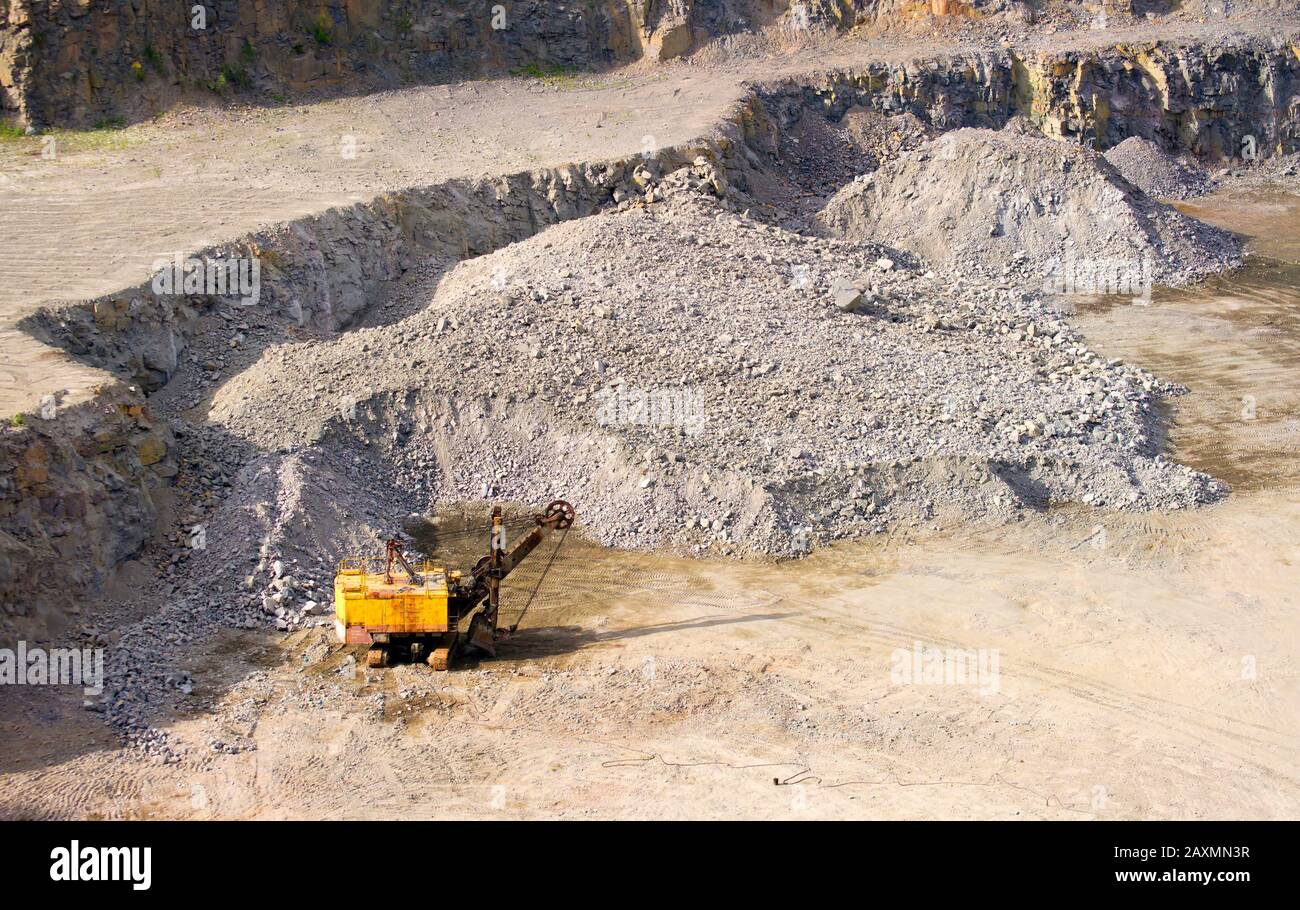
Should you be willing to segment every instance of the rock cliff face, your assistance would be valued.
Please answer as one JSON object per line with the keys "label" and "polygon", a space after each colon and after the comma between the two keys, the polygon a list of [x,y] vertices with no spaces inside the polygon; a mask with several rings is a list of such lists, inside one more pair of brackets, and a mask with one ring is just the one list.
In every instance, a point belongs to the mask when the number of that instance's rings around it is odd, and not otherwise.
{"label": "rock cliff face", "polygon": [[993,12],[1024,8],[1017,0],[754,0],[513,0],[497,4],[486,0],[334,0],[325,3],[294,0],[228,0],[204,4],[143,0],[3,0],[0,4],[0,117],[25,125],[79,127],[152,115],[186,92],[228,95],[251,91],[263,97],[313,90],[364,90],[488,74],[598,68],[639,59],[664,60],[687,54],[720,36],[776,28],[784,32],[839,31],[883,19],[965,14],[977,8]]}
{"label": "rock cliff face", "polygon": [[81,612],[81,599],[114,566],[131,555],[148,536],[157,513],[153,493],[169,484],[178,472],[172,434],[165,424],[155,423],[141,393],[114,383],[88,404],[66,409],[55,407],[48,419],[28,414],[22,426],[0,428],[0,626],[21,629],[36,636],[60,633],[67,622]]}
{"label": "rock cliff face", "polygon": [[186,88],[228,94],[256,87],[271,92],[332,88],[371,88],[523,68],[586,68],[635,59],[641,52],[641,36],[633,5],[621,0],[518,0],[502,4],[464,0],[346,0],[322,3],[291,0],[229,0],[201,5],[151,0],[120,2],[9,0],[0,7],[0,82],[6,115],[26,124],[83,126],[114,117],[132,118],[159,110]]}
{"label": "rock cliff face", "polygon": [[1156,42],[1111,47],[1102,52],[1072,51],[1026,57],[1005,51],[913,61],[905,65],[874,64],[768,87],[769,95],[785,113],[783,126],[813,108],[836,120],[854,106],[891,114],[909,112],[937,130],[971,127],[1001,127],[1012,115],[1023,114],[1048,136],[1075,140],[1102,151],[1132,136],[1149,139],[1168,151],[1185,151],[1208,161],[1255,156],[1259,158],[1296,150],[1300,141],[1300,45],[1281,40],[1274,46],[1247,42],[1230,47]]}

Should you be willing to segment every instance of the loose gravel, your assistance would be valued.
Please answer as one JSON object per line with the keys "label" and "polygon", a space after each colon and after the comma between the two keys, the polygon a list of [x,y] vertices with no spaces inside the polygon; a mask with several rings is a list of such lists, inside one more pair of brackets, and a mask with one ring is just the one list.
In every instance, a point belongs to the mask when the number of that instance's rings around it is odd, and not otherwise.
{"label": "loose gravel", "polygon": [[1144,195],[1102,157],[1080,146],[1032,134],[1017,123],[1001,131],[963,129],[944,134],[846,186],[824,208],[817,219],[829,234],[849,239],[867,239],[894,244],[961,273],[999,280],[1008,276],[1020,283],[1041,286],[1076,262],[1115,263],[1167,285],[1180,285],[1240,263],[1240,243],[1229,233],[1206,225]]}
{"label": "loose gravel", "polygon": [[1102,360],[1084,344],[1058,307],[1042,295],[976,281],[875,243],[794,234],[733,212],[721,177],[704,160],[649,187],[645,203],[564,225],[453,269],[424,309],[393,325],[353,332],[330,343],[275,347],[216,394],[210,417],[235,436],[268,450],[286,452],[317,443],[375,461],[423,510],[478,497],[538,503],[558,494],[575,502],[592,537],[616,546],[795,555],[816,543],[930,520],[941,507],[971,519],[1007,520],[1021,510],[1070,500],[1117,508],[1177,508],[1215,498],[1222,490],[1211,478],[1166,461],[1157,453],[1155,403],[1178,390],[1136,367]]}

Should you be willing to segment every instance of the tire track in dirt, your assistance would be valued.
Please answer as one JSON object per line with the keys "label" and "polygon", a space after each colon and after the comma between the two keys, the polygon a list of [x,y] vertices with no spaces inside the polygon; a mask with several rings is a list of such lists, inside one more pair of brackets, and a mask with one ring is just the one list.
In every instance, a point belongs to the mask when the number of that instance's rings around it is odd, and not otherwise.
{"label": "tire track in dirt", "polygon": [[[1138,729],[1149,723],[1176,725],[1182,735],[1198,746],[1213,746],[1216,750],[1230,754],[1243,764],[1293,785],[1300,783],[1300,776],[1294,770],[1284,771],[1259,761],[1257,753],[1250,750],[1250,744],[1292,755],[1290,767],[1295,768],[1294,756],[1300,756],[1300,749],[1287,732],[1195,706],[1129,689],[1124,689],[1080,673],[1015,656],[1011,662],[1003,660],[1000,672],[1013,678],[1029,679],[1050,690],[1066,692],[1076,699],[1087,702],[1105,710],[1132,718]],[[975,651],[988,645],[976,644],[923,628],[899,625],[873,618],[863,623],[859,609],[847,601],[833,599],[814,603],[791,598],[789,602],[817,611],[819,620],[836,622],[853,627],[859,640],[865,639],[885,651],[908,646],[916,640],[930,646]]]}

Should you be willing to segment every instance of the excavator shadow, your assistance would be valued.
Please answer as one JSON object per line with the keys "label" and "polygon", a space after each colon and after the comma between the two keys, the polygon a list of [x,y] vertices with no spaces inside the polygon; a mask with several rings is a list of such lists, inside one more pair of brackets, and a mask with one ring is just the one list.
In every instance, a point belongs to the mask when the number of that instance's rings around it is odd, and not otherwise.
{"label": "excavator shadow", "polygon": [[[497,658],[483,658],[497,662],[528,661],[571,654],[596,646],[655,635],[678,633],[734,624],[776,621],[797,615],[793,613],[758,613],[737,615],[731,614],[701,617],[693,619],[614,629],[592,629],[574,625],[525,627],[517,631],[507,639],[497,642]],[[479,658],[467,658],[462,661],[463,666],[475,666]]]}

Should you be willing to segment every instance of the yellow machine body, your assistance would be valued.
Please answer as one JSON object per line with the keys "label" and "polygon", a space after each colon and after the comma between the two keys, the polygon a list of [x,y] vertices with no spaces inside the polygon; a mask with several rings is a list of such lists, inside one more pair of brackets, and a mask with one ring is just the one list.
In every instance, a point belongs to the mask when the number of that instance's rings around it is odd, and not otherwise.
{"label": "yellow machine body", "polygon": [[[421,581],[414,583],[403,569],[395,566],[391,576],[386,573],[384,560],[358,557],[341,560],[335,579],[335,627],[340,641],[356,644],[372,644],[376,635],[420,635],[455,631],[455,617],[449,617],[449,572],[428,562],[412,565]],[[459,578],[459,573],[450,573],[451,581]]]}
{"label": "yellow machine body", "polygon": [[[498,626],[501,581],[553,530],[568,531],[577,515],[570,503],[556,499],[532,519],[533,527],[506,545],[502,507],[493,507],[488,555],[483,556],[469,573],[450,571],[426,561],[414,565],[403,552],[404,541],[396,537],[385,540],[384,557],[352,557],[341,560],[335,578],[335,629],[340,642],[368,646],[365,664],[373,669],[388,666],[391,660],[426,661],[433,670],[447,670],[454,653],[466,649],[494,656],[496,643],[512,635],[519,622],[504,630]],[[468,625],[463,633],[460,628],[462,621]]]}

